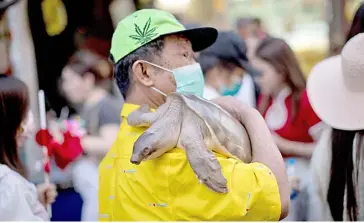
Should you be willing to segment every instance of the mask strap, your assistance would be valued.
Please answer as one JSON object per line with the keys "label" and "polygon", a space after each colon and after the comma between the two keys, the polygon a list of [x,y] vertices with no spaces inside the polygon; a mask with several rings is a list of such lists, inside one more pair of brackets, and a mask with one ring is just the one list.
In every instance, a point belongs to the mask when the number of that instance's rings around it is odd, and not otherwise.
{"label": "mask strap", "polygon": [[154,87],[151,87],[153,90],[161,94],[166,97],[167,97],[167,94],[166,94],[158,89]]}
{"label": "mask strap", "polygon": [[148,64],[156,67],[165,71],[167,71],[172,73],[174,72],[168,69],[158,65],[144,60],[140,60],[140,61]]}
{"label": "mask strap", "polygon": [[[156,64],[143,60],[140,60],[140,61],[156,67],[163,70],[173,73],[172,71]],[[166,94],[158,89],[154,87],[152,87],[150,88],[157,92],[166,97],[167,97],[167,94]]]}

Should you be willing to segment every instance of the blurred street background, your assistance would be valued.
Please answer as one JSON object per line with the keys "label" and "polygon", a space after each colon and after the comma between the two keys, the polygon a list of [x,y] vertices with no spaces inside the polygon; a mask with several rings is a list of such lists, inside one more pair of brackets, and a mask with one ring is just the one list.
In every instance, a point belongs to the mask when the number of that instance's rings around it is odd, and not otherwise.
{"label": "blurred street background", "polygon": [[[48,115],[59,117],[64,106],[70,107],[70,113],[75,112],[78,108],[68,103],[59,87],[63,69],[74,52],[79,49],[89,49],[108,58],[113,31],[118,21],[136,10],[147,8],[158,8],[172,12],[183,24],[194,24],[211,26],[223,30],[234,30],[248,43],[248,50],[253,51],[254,43],[265,35],[270,35],[282,38],[289,44],[296,54],[306,78],[312,67],[318,62],[329,56],[338,54],[345,41],[346,36],[355,12],[363,1],[359,0],[27,0],[21,0],[9,8],[1,21],[1,34],[0,47],[9,51],[7,74],[17,76],[26,83],[30,90],[31,108],[35,115],[35,123],[39,129],[37,91],[42,88],[45,92]],[[70,188],[65,187],[53,206],[53,220],[72,220],[79,221],[82,201],[78,194]],[[43,181],[42,153],[37,144],[32,140],[26,144],[22,157],[29,172],[29,177],[32,182],[37,183]],[[115,84],[110,90],[113,95],[122,98]],[[50,173],[56,175],[60,170],[54,167]]]}

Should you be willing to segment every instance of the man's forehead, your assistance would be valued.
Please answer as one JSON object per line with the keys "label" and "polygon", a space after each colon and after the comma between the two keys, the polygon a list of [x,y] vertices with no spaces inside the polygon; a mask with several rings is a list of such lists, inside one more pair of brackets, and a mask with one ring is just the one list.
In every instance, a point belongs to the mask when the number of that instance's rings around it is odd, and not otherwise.
{"label": "man's forehead", "polygon": [[189,39],[188,39],[182,35],[170,35],[165,37],[164,49],[167,51],[181,52],[182,51],[193,51],[192,49],[192,45]]}

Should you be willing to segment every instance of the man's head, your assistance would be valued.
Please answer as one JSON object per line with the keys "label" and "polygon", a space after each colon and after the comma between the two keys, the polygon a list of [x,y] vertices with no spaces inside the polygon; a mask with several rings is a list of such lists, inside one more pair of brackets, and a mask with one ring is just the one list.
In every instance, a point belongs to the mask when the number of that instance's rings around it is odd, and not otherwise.
{"label": "man's head", "polygon": [[153,87],[167,94],[171,92],[175,92],[178,84],[174,74],[171,72],[177,68],[184,67],[195,63],[194,56],[194,51],[199,51],[207,47],[213,43],[217,36],[217,31],[212,28],[199,28],[186,30],[184,26],[177,21],[171,14],[163,11],[152,9],[147,9],[138,11],[127,17],[120,22],[113,36],[111,51],[111,59],[115,65],[114,73],[119,89],[127,101],[141,101],[141,98],[147,98],[152,103],[157,106],[164,102],[164,97],[152,89]]}

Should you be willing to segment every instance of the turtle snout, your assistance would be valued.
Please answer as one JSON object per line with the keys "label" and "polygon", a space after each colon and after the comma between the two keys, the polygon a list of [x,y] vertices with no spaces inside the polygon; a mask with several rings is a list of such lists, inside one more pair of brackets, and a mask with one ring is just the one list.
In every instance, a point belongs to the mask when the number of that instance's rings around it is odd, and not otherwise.
{"label": "turtle snout", "polygon": [[137,165],[139,165],[141,162],[140,158],[139,157],[139,156],[132,155],[131,159],[130,160],[131,163]]}

